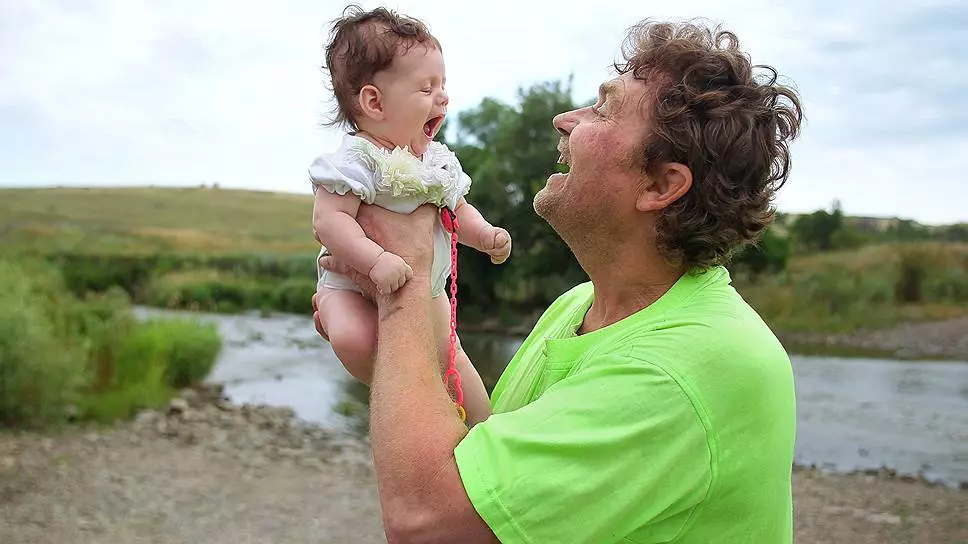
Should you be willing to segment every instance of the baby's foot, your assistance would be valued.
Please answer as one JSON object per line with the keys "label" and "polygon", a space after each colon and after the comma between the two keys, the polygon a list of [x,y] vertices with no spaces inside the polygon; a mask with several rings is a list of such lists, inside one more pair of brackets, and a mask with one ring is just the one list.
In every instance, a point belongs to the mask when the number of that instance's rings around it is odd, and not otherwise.
{"label": "baby's foot", "polygon": [[482,251],[489,255],[493,264],[501,264],[509,257],[511,250],[511,239],[509,233],[503,228],[492,226],[481,233],[481,243]]}

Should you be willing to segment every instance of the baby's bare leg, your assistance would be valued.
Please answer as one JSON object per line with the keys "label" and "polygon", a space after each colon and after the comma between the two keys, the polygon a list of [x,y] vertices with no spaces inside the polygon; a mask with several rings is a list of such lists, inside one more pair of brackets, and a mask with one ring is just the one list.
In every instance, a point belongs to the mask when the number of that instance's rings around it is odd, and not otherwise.
{"label": "baby's bare leg", "polygon": [[[459,336],[456,336],[456,343],[455,366],[460,375],[462,390],[464,397],[464,407],[467,417],[466,425],[471,426],[488,418],[491,413],[490,401],[484,385],[479,375],[461,346]],[[438,342],[438,352],[440,356],[441,374],[442,377],[448,368],[450,343],[450,302],[446,294],[442,294],[437,299],[438,314],[436,318]],[[447,384],[450,390],[452,382]]]}
{"label": "baby's bare leg", "polygon": [[320,287],[318,291],[318,305],[321,324],[327,335],[334,351],[348,372],[357,379],[367,384],[371,383],[376,343],[377,312],[373,304],[356,291]]}

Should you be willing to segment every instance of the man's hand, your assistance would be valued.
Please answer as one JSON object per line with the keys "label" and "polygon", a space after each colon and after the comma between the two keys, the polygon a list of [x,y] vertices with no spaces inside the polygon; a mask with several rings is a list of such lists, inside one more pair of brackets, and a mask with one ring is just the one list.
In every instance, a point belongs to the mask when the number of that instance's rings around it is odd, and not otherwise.
{"label": "man's hand", "polygon": [[508,258],[511,252],[511,238],[509,234],[505,229],[498,227],[492,227],[481,232],[481,247],[484,253],[490,255],[492,264],[501,264]]}
{"label": "man's hand", "polygon": [[361,205],[356,218],[368,237],[382,247],[385,251],[398,256],[411,267],[413,276],[429,278],[433,261],[433,236],[435,220],[439,211],[432,205],[423,205],[410,214],[396,213],[375,205]]}
{"label": "man's hand", "polygon": [[[423,278],[429,278],[433,257],[433,231],[436,208],[431,205],[422,206],[409,215],[394,213],[374,205],[360,205],[357,220],[368,237],[376,242],[388,252],[402,259],[410,268],[410,273],[407,277],[408,282],[414,275],[423,274]],[[375,301],[380,292],[377,285],[366,275],[360,273],[333,256],[324,256],[319,259],[319,264],[323,269],[349,277],[361,290],[365,298]],[[315,323],[317,330],[322,337],[328,339],[319,322],[317,294],[312,297]]]}

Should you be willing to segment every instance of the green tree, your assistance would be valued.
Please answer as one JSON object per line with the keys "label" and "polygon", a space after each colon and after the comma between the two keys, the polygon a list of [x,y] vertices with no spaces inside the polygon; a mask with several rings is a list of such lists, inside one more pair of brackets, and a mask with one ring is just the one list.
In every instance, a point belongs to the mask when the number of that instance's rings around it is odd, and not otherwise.
{"label": "green tree", "polygon": [[807,215],[797,218],[792,225],[791,230],[795,237],[798,249],[805,251],[826,251],[834,248],[835,234],[844,227],[844,218],[839,201],[835,201],[829,214],[826,210],[819,210]]}
{"label": "green tree", "polygon": [[750,272],[754,277],[766,272],[779,272],[786,269],[792,250],[792,244],[789,236],[777,233],[777,229],[772,227],[765,230],[759,241],[755,244],[751,244],[745,247],[736,254],[732,260],[731,268],[739,268]]}
{"label": "green tree", "polygon": [[533,210],[533,197],[544,185],[549,175],[557,169],[557,145],[559,136],[551,124],[554,115],[574,108],[570,80],[540,83],[518,91],[517,104],[511,105],[487,97],[475,108],[458,115],[455,141],[450,144],[473,181],[468,199],[476,205],[491,223],[506,228],[513,238],[512,257],[502,266],[492,265],[486,256],[465,248],[461,248],[458,275],[459,286],[468,304],[493,310],[495,304],[531,307],[545,305],[566,289],[587,278],[566,246],[548,225]]}

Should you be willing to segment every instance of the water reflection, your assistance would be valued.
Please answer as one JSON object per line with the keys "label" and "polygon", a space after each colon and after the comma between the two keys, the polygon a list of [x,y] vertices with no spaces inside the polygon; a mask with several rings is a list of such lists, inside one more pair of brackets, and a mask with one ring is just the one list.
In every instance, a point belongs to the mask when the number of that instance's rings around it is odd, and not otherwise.
{"label": "water reflection", "polygon": [[[809,356],[794,358],[798,409],[797,462],[839,470],[889,467],[906,474],[922,473],[925,477],[949,482],[968,481],[968,364],[937,362],[906,362]],[[292,406],[301,418],[350,432],[365,433],[368,425],[368,389],[348,376],[324,341],[317,336],[309,319],[299,316],[202,316],[218,324],[227,343],[211,379],[225,383],[227,392],[235,401]],[[489,391],[519,346],[522,339],[491,335],[463,334],[462,344],[482,375]],[[138,309],[143,314],[156,314],[157,310]]]}

